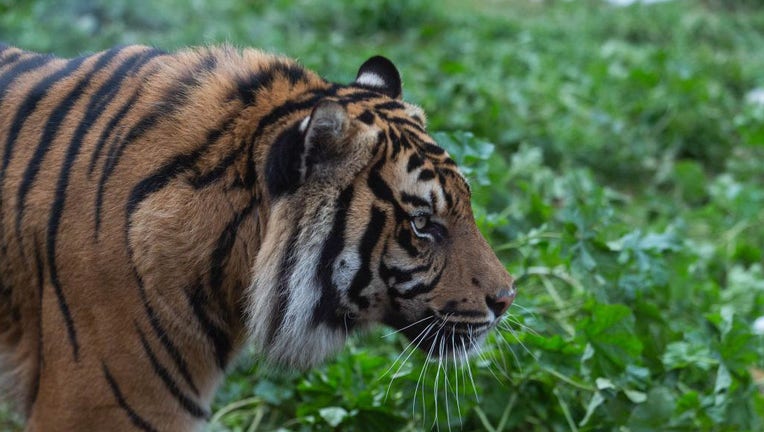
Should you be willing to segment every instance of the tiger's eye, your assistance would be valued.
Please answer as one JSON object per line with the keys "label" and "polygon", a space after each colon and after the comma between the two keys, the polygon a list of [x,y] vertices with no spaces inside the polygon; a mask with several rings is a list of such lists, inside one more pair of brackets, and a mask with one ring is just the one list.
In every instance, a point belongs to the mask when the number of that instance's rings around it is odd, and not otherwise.
{"label": "tiger's eye", "polygon": [[428,224],[429,220],[430,219],[426,216],[418,216],[413,219],[413,223],[416,230],[421,231],[425,229]]}

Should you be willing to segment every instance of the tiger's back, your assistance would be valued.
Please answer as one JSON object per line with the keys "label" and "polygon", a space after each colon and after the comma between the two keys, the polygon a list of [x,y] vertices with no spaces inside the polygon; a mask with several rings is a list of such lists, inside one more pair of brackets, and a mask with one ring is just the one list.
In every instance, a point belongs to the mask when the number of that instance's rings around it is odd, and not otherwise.
{"label": "tiger's back", "polygon": [[448,358],[473,352],[514,299],[513,281],[478,231],[471,211],[469,186],[448,155],[426,134],[424,112],[402,101],[400,76],[389,60],[375,56],[362,65],[355,82],[345,86],[329,82],[292,61],[255,50],[224,47],[196,48],[170,54],[140,45],[123,47],[73,59],[60,59],[0,45],[0,363],[2,376],[28,420],[28,430],[187,430],[199,427],[210,416],[209,405],[227,366],[248,339],[272,362],[304,368],[317,364],[341,348],[350,330],[381,322],[402,330],[421,350]]}

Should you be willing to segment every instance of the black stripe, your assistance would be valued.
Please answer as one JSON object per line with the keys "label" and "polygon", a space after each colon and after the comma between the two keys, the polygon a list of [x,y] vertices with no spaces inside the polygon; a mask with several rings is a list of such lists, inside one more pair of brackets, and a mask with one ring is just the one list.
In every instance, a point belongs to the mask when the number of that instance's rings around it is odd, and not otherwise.
{"label": "black stripe", "polygon": [[141,93],[141,87],[137,87],[129,99],[124,103],[113,117],[109,121],[102,131],[92,153],[90,163],[88,169],[88,176],[92,175],[97,161],[108,138],[111,136],[114,129],[117,125],[134,105]]}
{"label": "black stripe", "polygon": [[[409,269],[405,269],[393,266],[387,266],[384,262],[380,262],[379,273],[380,277],[386,284],[391,285],[406,283],[412,280],[415,273],[420,273],[431,269],[432,261],[430,261],[426,264],[417,266]],[[390,278],[395,279],[392,284],[388,283]]]}
{"label": "black stripe", "polygon": [[431,180],[435,178],[435,174],[433,170],[427,169],[422,169],[419,174],[418,177],[418,181],[427,181]]}
{"label": "black stripe", "polygon": [[[252,140],[254,143],[264,133],[267,128],[293,113],[313,107],[317,102],[323,98],[335,95],[339,87],[335,85],[333,85],[325,89],[317,89],[306,99],[298,101],[291,101],[276,107],[263,117],[259,121]],[[345,106],[351,102],[350,99],[343,98],[337,102]]]}
{"label": "black stripe", "polygon": [[213,295],[221,293],[224,279],[224,267],[227,262],[237,238],[237,232],[243,221],[252,213],[259,203],[257,197],[252,197],[248,205],[231,220],[218,238],[215,248],[211,254],[210,259],[209,284]]}
{"label": "black stripe", "polygon": [[130,228],[132,215],[140,203],[146,199],[152,194],[164,188],[168,183],[186,170],[192,167],[202,154],[205,146],[194,150],[190,153],[177,155],[171,160],[149,176],[142,179],[131,191],[126,204],[126,235]]}
{"label": "black stripe", "polygon": [[168,117],[183,106],[192,95],[191,89],[199,84],[204,73],[214,69],[216,62],[215,56],[209,55],[205,59],[178,82],[165,92],[161,98],[162,104],[140,119],[109,152],[109,156],[105,162],[103,171],[98,183],[96,195],[95,216],[96,236],[100,228],[103,199],[106,185],[120,161],[122,156],[129,145],[138,140],[158,123],[161,118]]}
{"label": "black stripe", "polygon": [[384,201],[391,203],[395,203],[396,201],[392,190],[382,178],[379,173],[379,169],[384,164],[384,159],[377,163],[370,172],[367,179],[367,184],[376,197]]}
{"label": "black stripe", "polygon": [[[4,179],[4,174],[11,157],[14,144],[23,125],[27,119],[35,110],[38,103],[55,83],[77,70],[87,57],[81,57],[76,59],[68,61],[65,67],[48,76],[31,89],[15,116],[6,145],[6,150],[0,182]],[[42,140],[24,174],[17,198],[17,204],[19,208],[17,212],[16,231],[21,246],[21,233],[20,226],[24,200],[30,183],[30,171],[38,171],[44,151],[40,149],[45,145],[50,145]],[[75,360],[78,360],[79,346],[72,316],[64,295],[59,286],[54,285],[57,302],[63,316]],[[49,132],[52,122],[57,129],[57,124],[61,122],[64,116],[51,118],[46,125],[43,139],[53,140]],[[65,104],[69,98],[65,98],[63,103],[59,107]],[[60,114],[58,108],[53,114]],[[64,111],[68,111],[68,107]]]}
{"label": "black stripe", "polygon": [[[21,225],[25,209],[27,194],[34,184],[44,159],[52,145],[60,128],[64,123],[69,112],[77,102],[90,82],[93,75],[98,72],[119,53],[120,49],[113,49],[102,54],[91,69],[82,77],[76,77],[77,83],[61,100],[45,121],[45,127],[33,155],[24,172],[17,196],[16,219],[15,224],[17,237],[21,243]],[[38,85],[32,93],[40,92],[40,100],[57,81],[76,71],[86,58],[81,58],[71,62],[68,66],[57,73],[57,79],[49,82],[44,86]]]}
{"label": "black stripe", "polygon": [[422,143],[421,148],[427,153],[435,155],[441,155],[445,153],[444,149],[434,144],[428,143]]}
{"label": "black stripe", "polygon": [[385,102],[377,104],[374,107],[375,110],[384,110],[388,111],[393,110],[401,110],[405,109],[405,107],[402,103],[394,101],[387,101],[389,102]]}
{"label": "black stripe", "polygon": [[419,124],[405,117],[399,117],[391,116],[387,113],[382,111],[377,111],[377,115],[384,121],[390,124],[408,127],[413,131],[420,133],[427,134],[423,127]]}
{"label": "black stripe", "polygon": [[8,64],[10,64],[16,61],[21,57],[22,53],[20,52],[16,52],[2,58],[2,66],[4,66]]}
{"label": "black stripe", "polygon": [[[297,242],[299,234],[299,230],[295,228],[288,241],[280,267],[277,289],[277,301],[271,314],[269,327],[266,339],[266,346],[271,346],[282,327],[287,310],[290,298],[289,281],[292,275],[297,260],[296,256],[298,251]],[[303,215],[297,214],[296,220],[300,219]]]}
{"label": "black stripe", "polygon": [[445,268],[445,264],[438,272],[433,280],[429,284],[425,283],[420,283],[405,292],[401,293],[395,290],[389,291],[392,296],[406,299],[410,299],[418,295],[430,292],[439,282]]}
{"label": "black stripe", "polygon": [[486,315],[483,311],[475,310],[460,310],[458,307],[458,301],[452,300],[448,301],[444,307],[438,310],[438,313],[443,316],[448,315],[454,316],[471,317],[482,317]]}
{"label": "black stripe", "polygon": [[[8,89],[23,73],[31,71],[41,67],[52,61],[55,58],[51,56],[38,56],[36,55],[32,57],[19,62],[0,76],[0,103],[2,103]],[[2,208],[3,200],[2,193],[4,180],[6,171],[11,159],[14,144],[19,131],[11,129],[7,137],[5,147],[2,164],[0,168],[0,208]],[[22,104],[20,109],[30,104],[26,102],[33,96],[27,92],[27,99]],[[26,115],[17,111],[16,115],[17,119],[14,119],[13,125],[18,124],[18,115]],[[5,238],[3,235],[3,250],[5,250]]]}
{"label": "black stripe", "polygon": [[[224,270],[237,238],[237,232],[242,223],[252,212],[256,207],[259,201],[253,196],[248,205],[231,220],[218,238],[215,248],[211,254],[210,259],[209,279],[210,295],[217,299],[218,307],[218,316],[222,322],[228,323],[234,316],[238,316],[236,311],[230,311],[230,305],[225,303],[223,294]],[[198,314],[200,323],[204,328],[214,347],[219,367],[223,370],[228,362],[232,349],[232,344],[230,335],[213,325],[207,326],[202,322],[208,317]]]}
{"label": "black stripe", "polygon": [[240,154],[233,152],[228,154],[222,159],[220,163],[211,170],[205,173],[192,177],[189,181],[195,189],[203,189],[222,177],[226,170],[240,155]]}
{"label": "black stripe", "polygon": [[446,166],[437,168],[439,179],[442,185],[446,184],[445,180],[445,176],[452,178],[456,182],[461,183],[470,195],[471,193],[471,188],[469,184],[463,176],[454,168]]}
{"label": "black stripe", "polygon": [[409,131],[405,129],[401,132],[401,145],[403,148],[408,150],[413,148],[414,146],[411,141],[409,136],[405,133]]}
{"label": "black stripe", "polygon": [[367,179],[367,186],[369,187],[376,197],[392,205],[396,222],[401,223],[408,216],[400,204],[395,198],[392,190],[380,175],[380,171],[386,162],[386,158],[382,157],[372,168],[369,173]]}
{"label": "black stripe", "polygon": [[420,252],[414,245],[412,241],[414,237],[409,227],[406,226],[399,229],[396,236],[396,240],[399,246],[405,250],[410,257],[415,258],[419,256]]}
{"label": "black stripe", "polygon": [[277,138],[269,149],[265,167],[265,177],[267,184],[269,195],[273,200],[285,194],[293,194],[301,183],[300,168],[302,156],[305,151],[305,140],[303,134],[299,128],[299,123],[295,123],[293,126],[283,131]]}
{"label": "black stripe", "polygon": [[118,404],[125,412],[133,425],[137,428],[145,432],[159,432],[150,423],[137,414],[127,402],[119,386],[106,365],[102,361],[102,368],[104,376],[109,385],[112,393],[115,397]]}
{"label": "black stripe", "polygon": [[231,351],[231,337],[229,332],[214,323],[205,309],[205,305],[209,303],[209,298],[205,293],[201,282],[198,282],[191,291],[186,293],[189,304],[200,325],[212,344],[214,349],[219,368],[224,369],[229,355]]}
{"label": "black stripe", "polygon": [[[47,229],[46,246],[46,254],[49,265],[49,275],[63,313],[68,310],[61,283],[58,277],[56,259],[56,245],[58,230],[65,203],[67,189],[72,166],[78,154],[84,136],[93,119],[100,115],[102,107],[100,100],[102,86],[91,100],[86,110],[86,114],[80,122],[67,148],[67,152],[59,174]],[[116,48],[104,53],[98,60],[93,68],[65,98],[52,113],[49,120],[35,154],[41,160],[51,144],[59,126],[64,120],[68,112],[80,97],[93,75],[98,72],[114,59],[122,49]],[[24,209],[24,198],[28,190],[26,188],[20,198],[16,221],[17,233],[20,237],[21,222]],[[72,327],[69,333],[75,360],[78,360],[78,346],[75,329],[72,322]],[[39,162],[35,171],[29,177],[25,174],[24,180],[30,179],[28,189],[39,169]]]}
{"label": "black stripe", "polygon": [[418,168],[424,164],[424,159],[420,156],[418,152],[413,152],[415,153],[411,153],[409,160],[407,164],[407,172],[410,172],[409,173]]}
{"label": "black stripe", "polygon": [[211,147],[224,133],[228,132],[230,127],[233,123],[233,118],[229,117],[223,121],[221,125],[208,132],[203,144],[189,153],[180,153],[149,176],[144,178],[132,189],[127,201],[126,208],[126,236],[131,224],[132,215],[140,203],[146,199],[152,194],[165,187],[168,183],[179,175],[188,170],[204,155],[205,151]]}
{"label": "black stripe", "polygon": [[43,66],[55,59],[55,57],[51,56],[34,55],[21,61],[20,61],[4,72],[0,76],[0,102],[2,102],[9,87],[25,73],[30,72]]}
{"label": "black stripe", "polygon": [[[104,88],[109,94],[104,96],[104,108],[118,93],[125,79],[132,76],[147,63],[154,58],[166,54],[162,51],[153,49],[129,58],[117,69]],[[114,129],[132,107],[141,93],[142,87],[139,85],[123,105],[118,109],[116,114],[109,121],[101,133],[92,153],[90,163],[88,169],[88,177],[92,174],[96,163],[108,138],[112,133]]]}
{"label": "black stripe", "polygon": [[[132,270],[138,286],[139,295],[149,322],[155,335],[160,341],[165,349],[173,360],[179,372],[191,389],[197,394],[199,394],[198,389],[194,383],[190,373],[189,374],[187,363],[178,349],[170,339],[167,332],[162,326],[156,313],[149,303],[146,293],[144,284],[142,279],[135,268],[133,266]],[[128,254],[132,263],[133,257],[132,249],[128,246]]]}
{"label": "black stripe", "polygon": [[348,294],[350,300],[359,305],[360,308],[367,308],[369,305],[369,299],[361,296],[361,291],[368,286],[372,278],[372,272],[370,266],[371,257],[374,249],[377,244],[385,225],[386,220],[384,211],[372,205],[370,219],[359,246],[359,251],[361,262],[361,266],[354,277],[349,289]]}
{"label": "black stripe", "polygon": [[150,346],[144,334],[136,323],[136,331],[138,332],[142,346],[150,361],[155,373],[162,381],[168,390],[186,411],[192,416],[197,418],[208,419],[210,415],[208,411],[199,405],[181,391],[177,384],[170,375],[169,371],[160,363]]}
{"label": "black stripe", "polygon": [[372,112],[368,110],[364,110],[357,118],[357,119],[366,124],[371,125],[374,123],[375,116]]}
{"label": "black stripe", "polygon": [[32,393],[29,405],[29,413],[30,413],[39,393],[40,379],[44,361],[43,353],[44,349],[43,338],[43,316],[42,312],[43,308],[44,282],[44,263],[40,252],[39,243],[35,240],[34,253],[37,280],[38,284],[37,288],[38,292],[38,309],[39,313],[37,318],[38,324],[37,368],[33,380]]}
{"label": "black stripe", "polygon": [[322,322],[333,328],[341,328],[346,325],[350,326],[353,322],[348,322],[342,312],[338,290],[332,280],[333,270],[335,262],[345,245],[344,237],[345,233],[347,216],[354,193],[353,186],[351,185],[341,192],[335,204],[335,215],[331,231],[323,246],[317,271],[321,286],[321,296],[313,311],[312,322],[314,326]]}
{"label": "black stripe", "polygon": [[453,208],[453,205],[454,203],[452,195],[444,189],[443,190],[443,191],[447,207],[449,208]]}
{"label": "black stripe", "polygon": [[[197,173],[187,181],[196,189],[201,189],[209,185],[213,182],[221,178],[227,167],[229,167],[240,154],[236,153],[231,153],[227,155],[209,171],[205,173]],[[207,141],[216,140],[225,133],[229,132],[238,116],[239,112],[234,110],[234,113],[224,122],[222,126],[208,134]],[[254,163],[248,164],[246,175],[241,180],[244,187],[252,187],[256,181],[256,175]]]}
{"label": "black stripe", "polygon": [[434,190],[431,190],[430,193],[430,200],[432,204],[432,208],[437,210],[439,201],[437,196]]}
{"label": "black stripe", "polygon": [[[388,138],[388,142],[390,142],[392,146],[392,154],[388,157],[392,160],[396,160],[398,155],[401,150],[401,136],[395,129],[389,128],[386,131],[386,133]],[[392,131],[392,135],[388,132]]]}
{"label": "black stripe", "polygon": [[427,200],[415,195],[410,194],[405,192],[401,192],[401,202],[410,204],[414,206],[431,208],[431,204]]}
{"label": "black stripe", "polygon": [[334,95],[339,88],[336,84],[328,88],[315,90],[306,100],[298,101],[291,101],[274,108],[265,116],[260,119],[252,137],[248,139],[246,144],[238,147],[229,152],[215,168],[209,173],[199,177],[193,184],[199,187],[203,187],[216,180],[242,155],[251,155],[253,146],[264,132],[266,128],[272,125],[292,113],[312,107],[323,97]]}
{"label": "black stripe", "polygon": [[[380,277],[384,282],[384,283],[390,287],[396,284],[405,283],[411,281],[413,277],[413,271],[408,271],[395,267],[390,267],[386,265],[383,261],[380,262],[379,273]],[[392,277],[393,281],[389,281]]]}
{"label": "black stripe", "polygon": [[291,85],[295,85],[297,82],[305,80],[306,76],[304,69],[298,65],[285,62],[277,62],[267,67],[261,71],[250,75],[237,83],[236,94],[241,102],[246,106],[253,105],[256,95],[259,89],[270,86],[276,78],[276,74],[279,73],[289,81]]}
{"label": "black stripe", "polygon": [[6,140],[2,171],[4,173],[11,160],[15,143],[22,128],[27,119],[36,109],[37,104],[46,96],[49,89],[60,80],[68,76],[77,69],[88,57],[80,57],[66,62],[65,66],[53,73],[48,75],[26,93],[26,97],[17,110],[13,120]]}
{"label": "black stripe", "polygon": [[422,126],[422,125],[404,117],[389,117],[385,119],[390,123],[410,128],[410,131],[426,134],[426,132]]}
{"label": "black stripe", "polygon": [[218,60],[214,53],[208,52],[199,64],[192,70],[177,82],[174,86],[164,93],[164,97],[160,100],[157,108],[161,115],[166,116],[170,115],[174,113],[189,100],[194,89],[200,87],[208,73],[212,72],[216,68]]}

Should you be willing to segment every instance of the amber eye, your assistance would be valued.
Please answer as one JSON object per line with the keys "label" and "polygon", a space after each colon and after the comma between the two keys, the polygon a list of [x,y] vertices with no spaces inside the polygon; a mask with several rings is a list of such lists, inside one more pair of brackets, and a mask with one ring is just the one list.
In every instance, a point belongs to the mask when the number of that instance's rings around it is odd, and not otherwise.
{"label": "amber eye", "polygon": [[412,223],[414,229],[417,233],[419,235],[423,234],[429,223],[429,217],[425,215],[421,215],[413,218]]}
{"label": "amber eye", "polygon": [[440,224],[432,221],[430,215],[422,214],[423,215],[411,216],[411,226],[414,233],[417,237],[439,242],[443,240],[446,236],[446,229]]}

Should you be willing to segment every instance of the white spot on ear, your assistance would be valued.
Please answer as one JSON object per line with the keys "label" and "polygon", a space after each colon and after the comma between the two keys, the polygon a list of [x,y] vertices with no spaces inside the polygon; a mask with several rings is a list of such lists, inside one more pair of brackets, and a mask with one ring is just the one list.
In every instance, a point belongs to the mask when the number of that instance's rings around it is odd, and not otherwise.
{"label": "white spot on ear", "polygon": [[302,120],[299,127],[299,131],[304,133],[306,130],[310,121],[311,117],[309,116],[308,116]]}
{"label": "white spot on ear", "polygon": [[385,88],[387,85],[383,78],[375,73],[369,72],[365,72],[358,76],[355,82],[360,85],[375,87]]}

